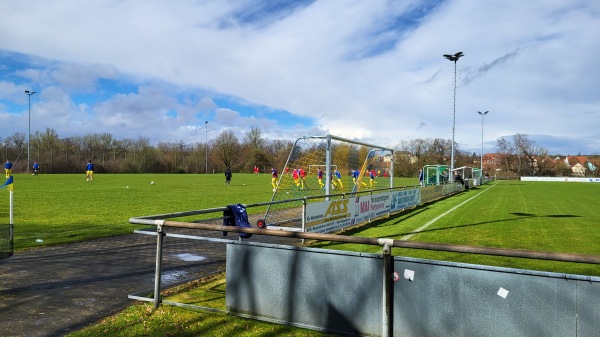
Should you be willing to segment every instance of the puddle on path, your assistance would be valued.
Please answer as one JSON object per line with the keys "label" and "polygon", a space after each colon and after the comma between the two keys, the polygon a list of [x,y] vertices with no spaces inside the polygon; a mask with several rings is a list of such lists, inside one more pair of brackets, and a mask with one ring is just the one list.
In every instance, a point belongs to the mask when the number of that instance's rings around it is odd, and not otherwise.
{"label": "puddle on path", "polygon": [[193,254],[185,253],[182,254],[176,254],[176,256],[180,259],[184,261],[193,262],[202,261],[208,258],[201,256]]}

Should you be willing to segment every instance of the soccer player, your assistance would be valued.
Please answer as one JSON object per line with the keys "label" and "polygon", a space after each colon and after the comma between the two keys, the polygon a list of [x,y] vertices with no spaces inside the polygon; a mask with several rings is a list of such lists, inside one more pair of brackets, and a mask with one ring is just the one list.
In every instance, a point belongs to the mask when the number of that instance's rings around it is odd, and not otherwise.
{"label": "soccer player", "polygon": [[89,160],[86,167],[86,181],[91,181],[93,180],[93,176],[94,166],[91,160]]}
{"label": "soccer player", "polygon": [[277,185],[276,186],[277,182],[278,174],[276,169],[274,168],[272,168],[271,171],[272,171],[272,175],[271,184],[273,188],[273,191],[276,191]]}
{"label": "soccer player", "polygon": [[300,167],[299,172],[301,180],[301,189],[304,189],[305,187],[306,175],[306,171],[305,171],[301,168]]}
{"label": "soccer player", "polygon": [[[358,179],[360,176],[360,171],[358,170],[352,170],[353,181],[354,185],[358,185]],[[367,184],[366,183],[361,181],[361,185],[363,186],[367,186]]]}
{"label": "soccer player", "polygon": [[230,167],[228,166],[225,171],[225,176],[226,180],[224,184],[227,184],[225,185],[229,186],[231,181],[232,175],[232,173]]}
{"label": "soccer player", "polygon": [[352,177],[354,185],[357,185],[357,180],[359,176],[359,174],[360,174],[358,170],[354,169],[352,171]]}
{"label": "soccer player", "polygon": [[38,175],[39,171],[39,165],[37,161],[34,161],[33,168],[33,175]]}
{"label": "soccer player", "polygon": [[336,168],[334,172],[334,173],[337,184],[335,185],[339,184],[339,189],[343,189],[343,186],[341,174]]}
{"label": "soccer player", "polygon": [[11,175],[11,170],[12,172],[13,163],[9,160],[11,159],[7,159],[5,165],[5,172],[6,178],[9,178]]}
{"label": "soccer player", "polygon": [[323,182],[323,172],[321,168],[319,166],[318,171],[318,181],[320,188],[322,188],[326,185]]}
{"label": "soccer player", "polygon": [[300,184],[299,169],[294,169],[292,174],[294,182],[297,188],[299,188]]}
{"label": "soccer player", "polygon": [[375,177],[376,175],[375,170],[371,170],[369,173],[369,177],[370,179],[369,183],[369,187],[372,188],[374,183],[375,184],[376,184]]}

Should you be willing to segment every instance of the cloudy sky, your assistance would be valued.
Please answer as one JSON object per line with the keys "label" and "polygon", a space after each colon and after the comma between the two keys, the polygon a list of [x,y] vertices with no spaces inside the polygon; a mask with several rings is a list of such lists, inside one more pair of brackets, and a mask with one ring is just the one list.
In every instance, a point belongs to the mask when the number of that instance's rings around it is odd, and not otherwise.
{"label": "cloudy sky", "polygon": [[26,1],[0,0],[0,139],[28,129],[28,97],[23,90],[37,91],[31,98],[31,132],[53,128],[61,138],[108,132],[118,139],[146,137],[153,141],[196,143],[215,137],[224,130],[234,130],[240,139],[251,126],[258,126],[266,139],[296,138],[306,135],[335,135],[391,147],[416,138],[452,138],[455,63],[444,58],[443,54],[465,53],[456,63],[455,139],[460,149],[479,151],[482,139],[482,118],[476,111],[490,111],[483,121],[484,151],[492,151],[498,138],[523,132],[554,154],[600,154],[600,1],[578,0],[491,0],[401,1],[367,0],[272,1],[258,0],[188,0],[168,1],[96,0]]}

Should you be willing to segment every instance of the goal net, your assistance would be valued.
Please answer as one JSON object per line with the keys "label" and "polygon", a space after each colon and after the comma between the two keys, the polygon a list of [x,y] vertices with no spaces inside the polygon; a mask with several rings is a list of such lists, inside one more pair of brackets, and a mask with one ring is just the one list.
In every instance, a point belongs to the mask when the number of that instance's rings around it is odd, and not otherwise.
{"label": "goal net", "polygon": [[[327,136],[303,137],[296,140],[277,182],[277,188],[273,191],[272,201],[276,201],[300,199],[311,197],[340,194],[340,198],[364,189],[392,187],[393,151],[384,147],[362,143],[329,135]],[[295,227],[301,226],[301,211],[303,199],[284,203],[274,203],[269,206],[264,221],[269,225],[279,225],[283,223],[290,223]],[[373,171],[375,184],[371,184],[369,175]],[[305,199],[305,202],[317,202],[325,199]],[[322,179],[317,178],[319,169],[323,172]]]}

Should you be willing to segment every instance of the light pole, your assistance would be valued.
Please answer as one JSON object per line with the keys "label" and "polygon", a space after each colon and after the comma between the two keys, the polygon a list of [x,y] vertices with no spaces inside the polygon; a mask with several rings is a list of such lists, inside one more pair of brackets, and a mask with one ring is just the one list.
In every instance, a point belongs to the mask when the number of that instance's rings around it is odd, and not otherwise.
{"label": "light pole", "polygon": [[208,121],[205,121],[205,152],[206,156],[205,167],[205,174],[209,173],[208,172],[208,150],[207,133],[207,129]]}
{"label": "light pole", "polygon": [[453,55],[447,54],[442,55],[449,60],[454,62],[454,89],[453,112],[452,136],[451,153],[451,162],[450,175],[449,180],[453,182],[454,168],[454,149],[455,127],[456,103],[456,76],[457,72],[456,63],[460,57],[464,56],[463,52],[458,52]]}
{"label": "light pole", "polygon": [[480,116],[481,114],[482,118],[482,130],[481,151],[481,162],[480,160],[481,168],[481,173],[483,177],[483,130],[484,120],[484,116],[488,114],[489,111],[482,112],[478,111],[477,111]]}
{"label": "light pole", "polygon": [[31,122],[31,96],[35,94],[37,92],[33,91],[25,90],[26,95],[28,95],[29,106],[28,111],[28,142],[27,140],[28,146],[28,152],[27,156],[28,160],[27,167],[27,173],[29,173],[30,165],[30,140],[31,130],[30,132],[31,126],[30,128]]}

